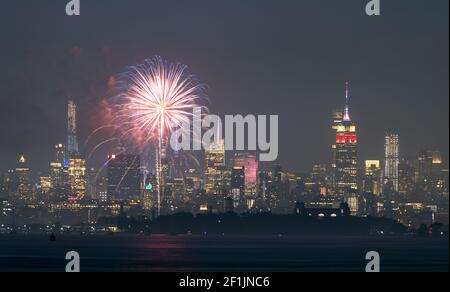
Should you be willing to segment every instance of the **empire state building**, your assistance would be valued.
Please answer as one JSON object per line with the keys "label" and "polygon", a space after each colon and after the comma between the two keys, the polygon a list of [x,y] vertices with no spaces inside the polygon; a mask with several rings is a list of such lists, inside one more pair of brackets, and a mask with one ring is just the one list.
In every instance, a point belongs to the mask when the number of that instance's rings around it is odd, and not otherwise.
{"label": "empire state building", "polygon": [[358,187],[357,180],[357,169],[358,164],[357,149],[358,140],[355,123],[351,120],[349,101],[349,84],[347,81],[346,86],[346,94],[344,110],[342,114],[342,118],[334,121],[333,129],[336,130],[336,143],[333,147],[334,151],[334,160],[333,164],[335,172],[334,183],[335,181],[335,195],[343,195],[356,192]]}

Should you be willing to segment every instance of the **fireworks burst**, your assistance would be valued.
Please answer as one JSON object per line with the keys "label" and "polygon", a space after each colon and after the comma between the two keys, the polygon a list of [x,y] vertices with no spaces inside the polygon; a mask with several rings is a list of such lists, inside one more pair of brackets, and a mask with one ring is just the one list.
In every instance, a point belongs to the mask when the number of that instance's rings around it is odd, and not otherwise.
{"label": "fireworks burst", "polygon": [[158,213],[160,208],[161,180],[161,167],[162,145],[163,141],[167,142],[171,133],[175,130],[179,129],[190,132],[190,122],[192,118],[194,108],[201,107],[200,102],[203,97],[204,88],[193,75],[188,74],[187,66],[177,63],[169,63],[157,56],[152,59],[148,59],[143,64],[132,67],[125,73],[119,76],[117,87],[119,94],[114,98],[113,111],[113,124],[118,131],[120,141],[127,141],[144,150],[151,145],[157,147],[157,165],[156,169],[158,181]]}
{"label": "fireworks burst", "polygon": [[195,77],[187,73],[187,66],[180,64],[170,64],[158,56],[147,60],[145,63],[134,67],[130,67],[129,71],[120,76],[118,87],[120,91],[114,107],[115,116],[113,122],[120,130],[121,140],[132,140],[133,143],[144,144],[168,138],[175,128],[180,128],[187,131],[191,130],[183,128],[192,118],[194,108],[198,107],[205,87],[200,85]]}

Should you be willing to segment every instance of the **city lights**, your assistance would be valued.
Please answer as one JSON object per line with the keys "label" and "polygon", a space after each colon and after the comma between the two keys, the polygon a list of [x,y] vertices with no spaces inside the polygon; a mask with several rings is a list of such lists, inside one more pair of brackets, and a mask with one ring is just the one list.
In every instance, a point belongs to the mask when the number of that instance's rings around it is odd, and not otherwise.
{"label": "city lights", "polygon": [[206,1],[109,1],[91,0],[35,1],[2,0],[0,23],[0,272],[146,272],[150,289],[213,290],[252,289],[283,290],[283,286],[303,289],[298,272],[449,272],[449,100],[448,39],[449,1],[397,0],[329,1],[250,1],[228,0]]}

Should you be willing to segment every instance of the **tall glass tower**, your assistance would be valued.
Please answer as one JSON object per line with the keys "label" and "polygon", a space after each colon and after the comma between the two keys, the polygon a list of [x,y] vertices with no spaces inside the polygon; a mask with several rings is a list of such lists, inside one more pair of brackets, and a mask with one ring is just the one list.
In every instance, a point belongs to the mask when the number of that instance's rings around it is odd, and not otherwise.
{"label": "tall glass tower", "polygon": [[74,101],[70,100],[68,103],[68,113],[67,144],[67,154],[69,159],[71,155],[74,155],[79,154],[78,142],[77,137],[77,122],[76,118],[77,112],[77,107]]}
{"label": "tall glass tower", "polygon": [[399,192],[399,161],[400,163],[399,156],[399,134],[393,131],[391,131],[386,133],[385,138],[385,166],[384,175],[385,185],[387,188],[391,187],[395,192]]}
{"label": "tall glass tower", "polygon": [[224,140],[218,140],[220,141],[211,144],[209,148],[205,150],[205,189],[207,194],[214,195],[218,195],[223,193],[226,188],[226,179],[225,150],[225,145]]}
{"label": "tall glass tower", "polygon": [[64,167],[67,168],[68,180],[68,184],[70,187],[70,191],[68,198],[73,200],[76,199],[81,199],[85,197],[86,193],[87,186],[86,175],[86,161],[81,154],[80,156],[77,134],[77,107],[74,101],[70,100],[68,103],[68,117],[67,140],[67,159]]}

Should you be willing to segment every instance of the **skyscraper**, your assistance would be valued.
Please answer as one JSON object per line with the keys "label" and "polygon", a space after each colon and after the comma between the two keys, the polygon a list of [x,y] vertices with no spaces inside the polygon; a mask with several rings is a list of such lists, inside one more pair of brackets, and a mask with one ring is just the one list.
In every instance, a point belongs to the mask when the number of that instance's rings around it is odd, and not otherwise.
{"label": "skyscraper", "polygon": [[160,216],[162,211],[162,213],[167,213],[170,209],[171,205],[173,205],[172,190],[173,192],[173,185],[170,178],[170,165],[169,146],[169,142],[167,138],[163,138],[161,142],[160,161],[157,161],[156,168],[156,172],[159,181],[158,190],[160,193],[158,204],[158,212]]}
{"label": "skyscraper", "polygon": [[25,157],[21,156],[19,160],[18,164],[14,172],[14,181],[13,185],[14,185],[15,198],[22,202],[29,203],[33,203],[35,198],[34,193],[30,170],[27,164]]}
{"label": "skyscraper", "polygon": [[392,188],[390,189],[398,193],[399,189],[399,162],[400,164],[399,155],[399,134],[393,131],[388,131],[385,136],[385,155],[384,178],[384,184],[387,189]]}
{"label": "skyscraper", "polygon": [[86,173],[86,161],[81,155],[77,155],[73,154],[69,160],[68,165],[68,183],[70,188],[69,199],[75,199],[79,200],[84,198],[86,195],[87,186]]}
{"label": "skyscraper", "polygon": [[108,172],[108,185],[107,190],[108,194],[108,198],[121,201],[136,201],[140,200],[141,194],[141,181],[142,177],[140,167],[140,157],[136,155],[124,154],[118,155],[111,155],[108,159],[107,174]]}
{"label": "skyscraper", "polygon": [[248,153],[239,153],[241,154],[236,154],[233,160],[233,167],[238,168],[243,168],[245,172],[245,189],[243,190],[246,196],[252,196],[256,195],[257,175],[259,164],[256,155]]}
{"label": "skyscraper", "polygon": [[416,183],[416,161],[414,156],[414,158],[410,157],[403,157],[400,162],[399,165],[399,193],[404,195],[411,194],[413,191],[415,187]]}
{"label": "skyscraper", "polygon": [[65,146],[62,144],[56,144],[54,150],[55,152],[53,161],[50,163],[50,167],[51,187],[54,189],[62,187],[64,184],[64,176]]}
{"label": "skyscraper", "polygon": [[157,179],[155,175],[151,174],[147,174],[145,180],[144,188],[143,192],[142,203],[143,209],[148,212],[152,210],[157,207]]}
{"label": "skyscraper", "polygon": [[235,207],[239,206],[243,199],[243,197],[245,190],[245,178],[246,180],[245,171],[245,167],[234,166],[231,173],[230,192],[230,197],[232,198],[233,202],[233,206]]}
{"label": "skyscraper", "polygon": [[287,182],[285,173],[280,165],[275,165],[271,177],[267,182],[268,188],[268,193],[269,199],[268,205],[271,210],[277,210],[283,206],[285,206],[288,201],[289,186]]}
{"label": "skyscraper", "polygon": [[364,183],[363,181],[364,187],[364,192],[378,196],[381,195],[382,185],[382,177],[381,164],[379,160],[366,160],[365,163],[365,170]]}
{"label": "skyscraper", "polygon": [[417,174],[418,182],[429,181],[433,181],[439,174],[442,168],[443,161],[441,153],[438,151],[422,150],[419,154],[417,161]]}
{"label": "skyscraper", "polygon": [[352,120],[350,115],[349,102],[349,84],[347,81],[346,86],[346,94],[344,111],[341,120],[335,118],[332,128],[336,130],[336,143],[333,147],[334,151],[334,161],[333,165],[335,172],[334,185],[335,183],[335,194],[339,196],[351,193],[356,192],[358,187],[357,182],[357,167],[358,163],[357,150],[357,143],[358,143],[356,130],[356,126]]}
{"label": "skyscraper", "polygon": [[206,193],[211,195],[213,194],[218,195],[225,194],[226,186],[226,175],[225,152],[225,144],[223,139],[219,141],[211,144],[208,149],[205,150],[205,189]]}
{"label": "skyscraper", "polygon": [[86,193],[87,184],[86,177],[86,161],[79,151],[77,133],[77,107],[74,101],[70,100],[68,103],[68,113],[67,144],[66,159],[64,168],[67,169],[67,175],[68,185],[70,190],[69,197],[71,199],[81,199],[85,197]]}
{"label": "skyscraper", "polygon": [[74,101],[70,100],[68,103],[68,118],[67,139],[67,158],[70,158],[70,155],[75,155],[79,153],[77,134],[77,107]]}

